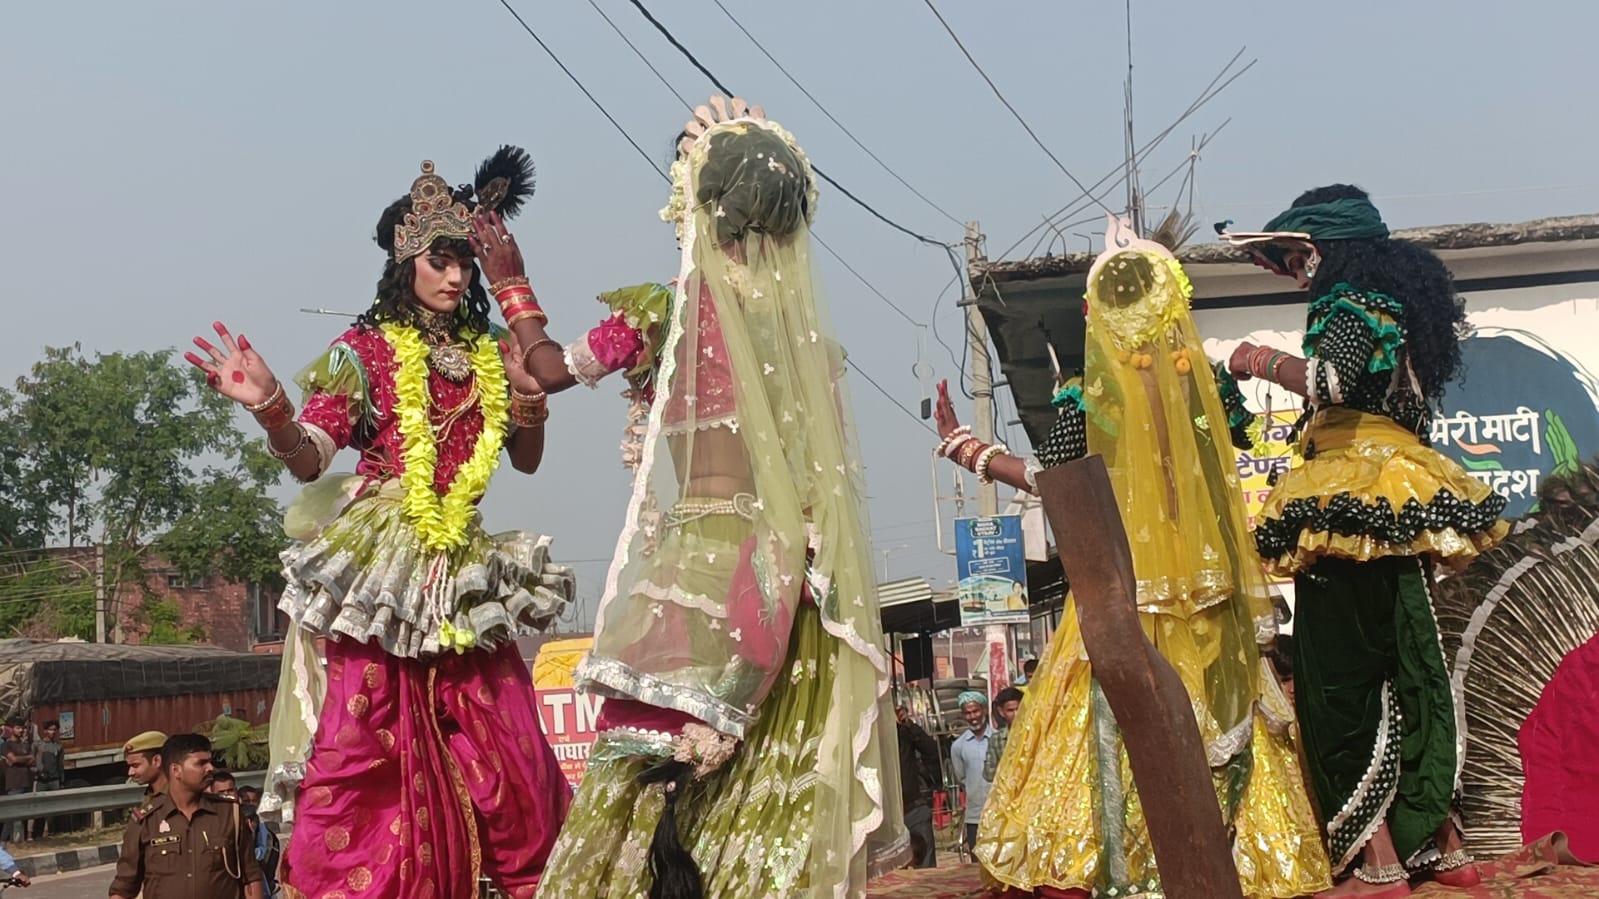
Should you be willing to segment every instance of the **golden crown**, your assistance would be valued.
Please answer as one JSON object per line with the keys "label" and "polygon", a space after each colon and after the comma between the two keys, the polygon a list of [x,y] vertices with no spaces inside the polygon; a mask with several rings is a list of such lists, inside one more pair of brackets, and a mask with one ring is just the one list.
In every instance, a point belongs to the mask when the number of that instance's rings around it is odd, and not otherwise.
{"label": "golden crown", "polygon": [[471,233],[472,210],[454,198],[449,184],[435,173],[434,162],[426,159],[422,164],[422,174],[413,183],[411,190],[412,209],[395,228],[394,257],[397,262],[402,262],[427,250],[437,238],[466,239]]}

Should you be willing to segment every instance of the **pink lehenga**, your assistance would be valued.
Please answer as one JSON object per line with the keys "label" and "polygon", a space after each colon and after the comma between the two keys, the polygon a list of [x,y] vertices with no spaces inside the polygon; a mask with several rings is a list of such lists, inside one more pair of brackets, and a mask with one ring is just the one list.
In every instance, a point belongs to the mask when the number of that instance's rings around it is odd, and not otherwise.
{"label": "pink lehenga", "polygon": [[337,447],[354,445],[363,451],[357,474],[320,477],[291,507],[285,527],[297,542],[283,554],[287,584],[281,606],[293,621],[272,721],[273,758],[262,808],[293,827],[281,869],[282,893],[289,898],[463,899],[477,896],[479,876],[486,875],[513,899],[532,897],[570,801],[570,790],[541,731],[533,684],[513,639],[519,630],[547,624],[573,596],[571,571],[548,562],[548,539],[520,532],[488,535],[472,511],[457,536],[442,547],[421,533],[403,482],[408,441],[400,397],[409,364],[411,385],[423,384],[435,408],[468,407],[436,447],[435,490],[443,496],[478,455],[495,465],[500,454],[474,451],[491,433],[480,391],[506,391],[503,372],[482,371],[467,381],[451,380],[401,350],[415,345],[399,326],[351,329],[300,378],[308,397],[300,421],[326,462]]}

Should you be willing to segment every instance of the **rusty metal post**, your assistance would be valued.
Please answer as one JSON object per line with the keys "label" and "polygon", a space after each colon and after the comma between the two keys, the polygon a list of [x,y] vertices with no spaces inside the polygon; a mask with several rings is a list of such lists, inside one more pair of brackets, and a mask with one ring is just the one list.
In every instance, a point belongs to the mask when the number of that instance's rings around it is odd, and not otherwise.
{"label": "rusty metal post", "polygon": [[1075,600],[1081,633],[1095,676],[1115,716],[1125,744],[1154,849],[1164,894],[1171,899],[1241,899],[1241,891],[1205,750],[1186,689],[1174,670],[1145,637],[1137,612],[1134,567],[1118,505],[1102,458],[1093,456],[1040,472],[1036,481]]}

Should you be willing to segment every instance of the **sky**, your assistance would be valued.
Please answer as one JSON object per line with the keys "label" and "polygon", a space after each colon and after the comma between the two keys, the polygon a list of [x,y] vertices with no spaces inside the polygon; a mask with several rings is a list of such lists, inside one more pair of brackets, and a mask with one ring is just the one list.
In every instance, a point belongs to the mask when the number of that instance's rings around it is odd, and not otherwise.
{"label": "sky", "polygon": [[[89,353],[182,348],[216,318],[247,335],[280,377],[290,377],[344,328],[343,319],[298,312],[303,307],[357,313],[368,303],[384,257],[370,239],[381,208],[408,189],[425,157],[457,183],[502,142],[526,147],[539,165],[538,194],[513,226],[556,337],[569,340],[601,320],[600,291],[676,275],[673,229],[657,219],[669,187],[496,0],[88,3],[6,3],[0,71],[0,188],[9,326],[0,329],[0,384],[24,374],[46,347],[79,343]],[[1226,124],[1194,165],[1194,215],[1256,228],[1305,188],[1341,180],[1366,186],[1394,228],[1475,221],[1506,222],[1599,211],[1592,35],[1599,32],[1599,5],[1584,0],[1347,2],[1309,7],[1262,2],[1186,3],[1131,0],[1134,129],[1139,143],[1167,128],[1239,49],[1255,66],[1173,132],[1141,170],[1145,186],[1183,166],[1193,139]],[[721,2],[819,102],[897,175],[958,220],[979,222],[992,258],[1080,193],[991,93],[922,0],[725,1]],[[873,538],[890,576],[952,580],[954,561],[936,551],[930,431],[911,413],[929,388],[913,372],[922,361],[936,378],[956,378],[961,320],[947,255],[893,230],[824,184],[815,232],[904,316],[831,256],[817,253],[833,316],[853,360],[883,391],[851,375],[871,498]],[[938,9],[1054,156],[1089,184],[1121,165],[1129,14],[1124,4],[934,0]],[[624,512],[629,480],[618,453],[625,410],[618,381],[554,399],[544,469],[529,479],[503,467],[482,507],[490,530],[521,528],[554,535],[556,556],[578,569],[581,619],[591,619]],[[963,230],[873,161],[759,51],[713,0],[646,0],[645,4],[719,78],[793,132],[816,164],[888,218],[942,241],[959,242]],[[603,11],[682,95],[699,103],[714,90],[625,0],[509,1],[659,167],[688,113],[599,14]],[[1158,211],[1173,204],[1180,175],[1146,201]],[[1019,451],[1027,442],[1018,426],[1007,439]],[[1015,417],[1002,389],[1002,420]]]}

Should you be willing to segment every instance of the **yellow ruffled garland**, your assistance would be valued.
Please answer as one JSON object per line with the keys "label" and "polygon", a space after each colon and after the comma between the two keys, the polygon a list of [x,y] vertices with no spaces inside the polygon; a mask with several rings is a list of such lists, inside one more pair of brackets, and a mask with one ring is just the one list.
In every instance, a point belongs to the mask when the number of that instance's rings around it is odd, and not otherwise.
{"label": "yellow ruffled garland", "polygon": [[428,383],[427,348],[415,328],[389,323],[380,327],[398,362],[395,374],[396,414],[402,439],[404,469],[400,481],[406,493],[401,506],[426,547],[439,552],[465,544],[475,501],[483,495],[493,474],[506,437],[509,398],[505,386],[504,363],[496,340],[480,337],[470,355],[484,425],[469,459],[460,466],[442,498],[435,489],[437,447],[429,414],[430,398]]}

